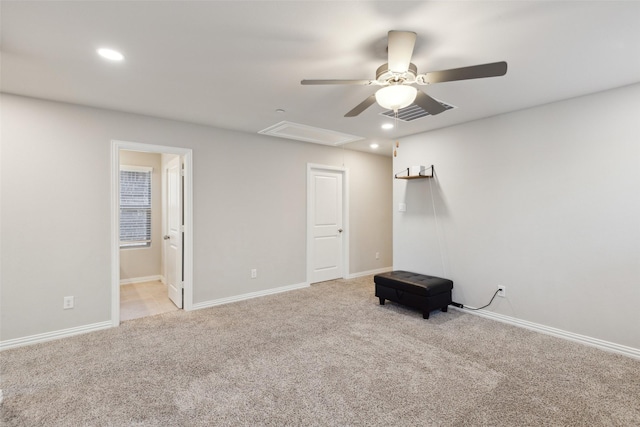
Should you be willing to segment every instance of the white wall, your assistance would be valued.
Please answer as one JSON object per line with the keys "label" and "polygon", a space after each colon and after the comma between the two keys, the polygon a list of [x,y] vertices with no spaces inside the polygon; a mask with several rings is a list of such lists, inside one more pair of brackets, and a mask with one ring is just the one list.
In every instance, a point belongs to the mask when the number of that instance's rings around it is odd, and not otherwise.
{"label": "white wall", "polygon": [[149,247],[120,249],[120,280],[125,282],[141,278],[162,275],[162,248],[163,244],[162,235],[162,172],[161,153],[150,153],[121,150],[120,155],[120,165],[153,167],[151,188],[152,194],[151,235],[151,243]]}
{"label": "white wall", "polygon": [[[394,268],[447,277],[454,281],[453,300],[476,308],[488,302],[498,285],[507,286],[507,298],[497,298],[488,309],[500,314],[633,348],[640,349],[640,137],[640,84],[439,130],[403,139],[394,166],[394,171],[413,165],[435,165],[437,180],[394,181]],[[396,209],[401,201],[408,205],[404,214]]]}
{"label": "white wall", "polygon": [[[351,274],[391,266],[391,159],[387,157],[251,134],[240,133],[173,121],[2,94],[1,138],[2,146],[1,253],[2,263],[0,297],[1,320],[0,340],[6,341],[110,320],[111,289],[110,266],[110,160],[111,139],[189,148],[193,149],[194,266],[193,303],[199,303],[306,282],[306,164],[313,163],[347,167],[350,175]],[[62,311],[63,296],[75,295],[75,309]],[[381,260],[375,261],[372,245],[379,246]],[[251,268],[258,268],[259,278],[251,280],[249,274]]]}

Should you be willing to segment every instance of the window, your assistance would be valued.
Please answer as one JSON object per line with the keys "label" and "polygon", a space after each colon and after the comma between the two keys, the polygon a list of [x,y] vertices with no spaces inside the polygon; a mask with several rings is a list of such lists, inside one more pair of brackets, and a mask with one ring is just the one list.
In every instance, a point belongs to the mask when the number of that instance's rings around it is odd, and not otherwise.
{"label": "window", "polygon": [[145,247],[149,247],[151,243],[151,182],[152,168],[148,167],[130,166],[121,166],[120,171],[120,248]]}

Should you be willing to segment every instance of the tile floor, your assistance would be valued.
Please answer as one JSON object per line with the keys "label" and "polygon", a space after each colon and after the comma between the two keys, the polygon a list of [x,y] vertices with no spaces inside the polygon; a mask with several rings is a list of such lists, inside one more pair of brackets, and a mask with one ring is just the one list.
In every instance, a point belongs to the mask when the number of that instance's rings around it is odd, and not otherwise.
{"label": "tile floor", "polygon": [[133,284],[121,285],[120,290],[120,320],[124,321],[163,313],[176,310],[179,310],[168,297],[166,286],[159,281],[146,282]]}

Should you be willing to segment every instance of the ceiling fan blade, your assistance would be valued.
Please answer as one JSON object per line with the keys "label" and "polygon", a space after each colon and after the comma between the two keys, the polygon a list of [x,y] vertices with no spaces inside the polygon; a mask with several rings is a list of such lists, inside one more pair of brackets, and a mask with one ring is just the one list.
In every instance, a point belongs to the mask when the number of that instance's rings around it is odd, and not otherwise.
{"label": "ceiling fan blade", "polygon": [[431,115],[436,115],[446,110],[446,109],[440,102],[428,95],[421,91],[418,91],[414,103],[426,111]]}
{"label": "ceiling fan blade", "polygon": [[370,96],[347,113],[346,113],[344,117],[353,117],[357,116],[365,110],[376,102],[375,94]]}
{"label": "ceiling fan blade", "polygon": [[408,70],[412,55],[416,39],[416,32],[398,31],[389,31],[388,36],[388,69],[393,72],[403,73]]}
{"label": "ceiling fan blade", "polygon": [[507,71],[507,63],[503,61],[502,62],[498,62],[452,69],[427,73],[417,77],[416,80],[419,84],[428,84],[452,81],[481,78],[501,76],[505,75]]}
{"label": "ceiling fan blade", "polygon": [[338,84],[338,85],[342,84],[349,85],[371,85],[375,83],[375,81],[369,80],[341,80],[335,79],[337,80],[302,80],[301,83],[303,85],[333,85]]}

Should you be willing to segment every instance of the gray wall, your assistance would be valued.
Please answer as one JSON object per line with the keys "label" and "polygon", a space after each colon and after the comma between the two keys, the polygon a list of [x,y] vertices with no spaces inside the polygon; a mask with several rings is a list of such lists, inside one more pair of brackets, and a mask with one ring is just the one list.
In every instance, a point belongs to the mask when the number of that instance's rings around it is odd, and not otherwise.
{"label": "gray wall", "polygon": [[[404,139],[394,162],[394,171],[413,165],[435,165],[437,180],[394,181],[394,268],[446,276],[454,281],[454,300],[476,308],[488,302],[498,285],[507,286],[507,298],[498,298],[488,309],[500,314],[638,349],[640,345],[640,156],[640,84],[443,129]],[[407,212],[398,212],[398,203],[407,203]]]}
{"label": "gray wall", "polygon": [[[193,148],[194,268],[194,303],[203,302],[306,282],[306,164],[313,163],[347,167],[350,174],[350,274],[392,266],[391,185],[391,158],[252,134],[239,133],[179,122],[2,94],[1,138],[2,143],[1,250],[2,264],[0,298],[1,317],[0,340],[6,340],[102,322],[110,320],[111,279],[110,274],[110,140],[118,140]],[[62,311],[62,298],[68,295],[75,295],[75,309]],[[259,278],[251,280],[249,275],[250,268],[258,268]],[[381,260],[375,260],[375,251],[381,252]]]}
{"label": "gray wall", "polygon": [[132,166],[147,166],[153,168],[151,189],[152,193],[151,238],[151,246],[142,248],[125,248],[120,250],[120,280],[127,280],[162,275],[162,269],[162,172],[161,154],[121,150],[120,155],[120,164]]}

